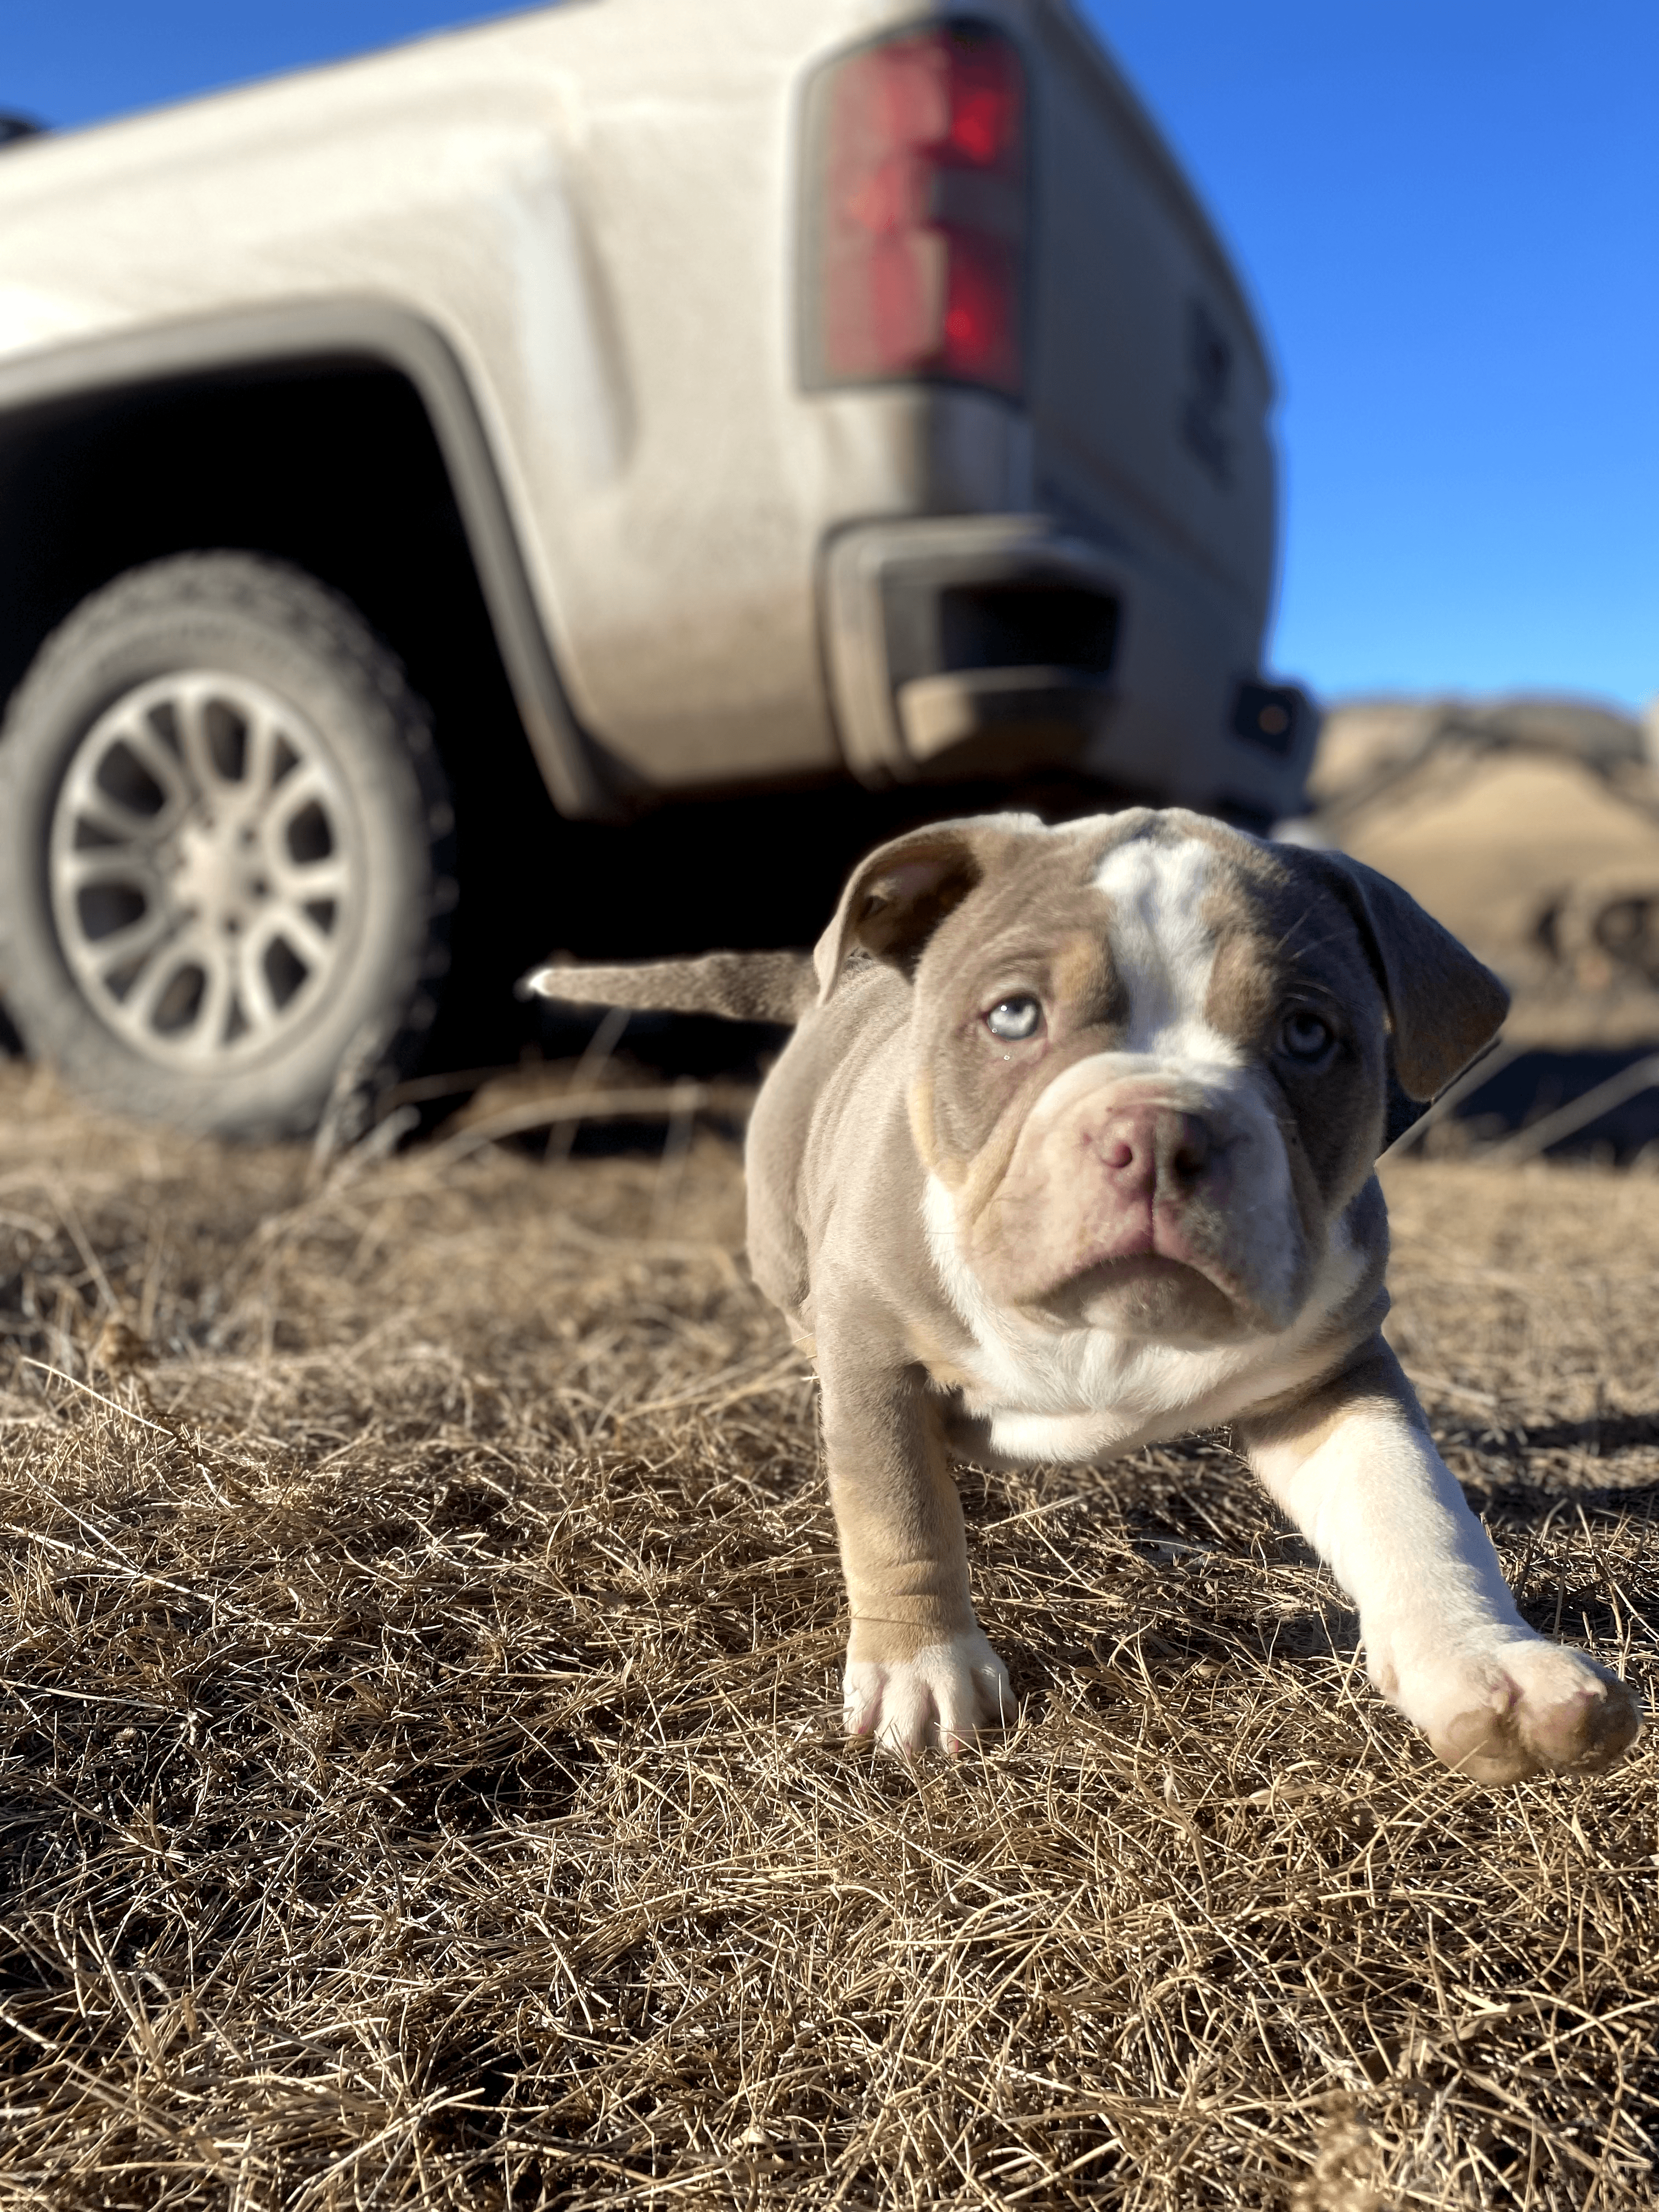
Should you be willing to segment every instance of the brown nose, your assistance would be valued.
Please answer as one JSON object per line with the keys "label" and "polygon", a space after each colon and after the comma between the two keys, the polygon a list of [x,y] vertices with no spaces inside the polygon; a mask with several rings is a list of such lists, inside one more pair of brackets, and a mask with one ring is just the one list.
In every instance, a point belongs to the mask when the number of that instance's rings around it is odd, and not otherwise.
{"label": "brown nose", "polygon": [[1189,1196],[1204,1177],[1217,1151],[1212,1133],[1202,1117],[1169,1108],[1148,1104],[1121,1107],[1093,1132],[1092,1146],[1114,1187],[1124,1196],[1171,1199]]}

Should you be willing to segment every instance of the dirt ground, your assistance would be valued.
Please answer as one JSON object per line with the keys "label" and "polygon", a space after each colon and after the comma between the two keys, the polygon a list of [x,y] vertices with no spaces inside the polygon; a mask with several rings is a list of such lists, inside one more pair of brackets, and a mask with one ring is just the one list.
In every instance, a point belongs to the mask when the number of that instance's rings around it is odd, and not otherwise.
{"label": "dirt ground", "polygon": [[[743,1271],[737,1152],[707,1133],[681,1158],[552,1159],[485,1146],[343,1162],[315,1185],[300,1149],[232,1150],[94,1120],[20,1065],[0,1066],[0,1522],[4,1522],[0,2205],[272,2208],[616,2206],[1383,2208],[1650,2206],[1659,2191],[1659,1835],[1652,1735],[1610,1777],[1482,1790],[1444,1771],[1364,1682],[1342,1601],[1217,1437],[1031,1481],[963,1472],[980,1607],[1024,1700],[1017,1725],[957,1764],[902,1767],[838,1734],[841,1602],[806,1376]],[[1537,1624],[1589,1642],[1648,1687],[1656,1665],[1659,1177],[1430,1162],[1394,1170],[1395,1341]]]}

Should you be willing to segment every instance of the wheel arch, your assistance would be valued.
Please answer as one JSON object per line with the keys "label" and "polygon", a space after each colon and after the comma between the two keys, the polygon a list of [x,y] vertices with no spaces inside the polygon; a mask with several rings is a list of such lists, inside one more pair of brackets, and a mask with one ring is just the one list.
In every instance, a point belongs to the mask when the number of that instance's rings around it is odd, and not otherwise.
{"label": "wheel arch", "polygon": [[[353,493],[340,468],[410,508],[433,532],[433,558],[465,567],[520,731],[558,812],[572,818],[607,817],[617,810],[597,757],[571,710],[533,596],[487,435],[463,367],[441,332],[422,316],[382,301],[337,300],[185,321],[70,345],[0,365],[0,700],[10,693],[42,638],[79,599],[124,567],[216,540],[290,557],[354,597],[422,678],[421,654],[436,650],[411,600],[438,586],[412,544],[375,543],[375,516],[349,512]],[[247,463],[245,530],[238,530],[239,492],[222,479],[240,434],[267,442]],[[137,486],[130,514],[103,493],[112,480]]]}

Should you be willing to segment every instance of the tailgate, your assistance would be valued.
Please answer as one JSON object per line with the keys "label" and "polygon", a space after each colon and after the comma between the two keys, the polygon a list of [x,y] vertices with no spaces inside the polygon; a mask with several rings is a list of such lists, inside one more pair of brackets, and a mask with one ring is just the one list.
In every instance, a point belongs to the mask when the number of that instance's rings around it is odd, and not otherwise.
{"label": "tailgate", "polygon": [[1044,507],[1145,547],[1149,532],[1241,600],[1256,626],[1265,621],[1272,586],[1275,522],[1273,460],[1267,430],[1273,380],[1247,302],[1207,220],[1139,102],[1072,10],[1054,1],[1032,9],[1036,211],[1034,354],[1030,386],[1037,495]]}

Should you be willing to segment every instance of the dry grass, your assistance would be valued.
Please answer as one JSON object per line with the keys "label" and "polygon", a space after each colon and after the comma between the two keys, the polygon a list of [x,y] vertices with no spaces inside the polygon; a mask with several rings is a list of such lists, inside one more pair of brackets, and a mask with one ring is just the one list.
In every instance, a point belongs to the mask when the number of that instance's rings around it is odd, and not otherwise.
{"label": "dry grass", "polygon": [[[3,2205],[210,2207],[975,2206],[1605,2208],[1652,2203],[1659,2170],[1654,1752],[1596,1783],[1480,1790],[1441,1771],[1355,1673],[1342,1603],[1216,1439],[1042,1482],[965,1475],[983,1615],[1024,1697],[1018,1726],[956,1767],[880,1764],[835,1725],[841,1607],[807,1382],[742,1270],[736,1158],[705,1137],[677,1165],[424,1152],[360,1167],[308,1196],[299,1152],[222,1149],[95,1121],[18,1067],[0,1067],[0,1397],[4,1521]],[[1659,1455],[1650,1319],[1659,1280],[1659,1180],[1428,1164],[1396,1174],[1398,1338],[1455,1465],[1490,1512],[1529,1613],[1652,1678],[1659,1569],[1648,1534]]]}

